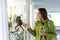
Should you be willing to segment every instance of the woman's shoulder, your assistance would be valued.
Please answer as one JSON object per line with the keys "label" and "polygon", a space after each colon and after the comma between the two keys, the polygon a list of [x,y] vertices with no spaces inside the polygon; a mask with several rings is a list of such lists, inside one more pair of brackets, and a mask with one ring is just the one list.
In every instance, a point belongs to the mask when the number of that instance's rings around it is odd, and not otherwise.
{"label": "woman's shoulder", "polygon": [[40,22],[42,21],[39,20],[35,21],[35,24],[42,23]]}
{"label": "woman's shoulder", "polygon": [[48,22],[53,23],[53,21],[49,19]]}

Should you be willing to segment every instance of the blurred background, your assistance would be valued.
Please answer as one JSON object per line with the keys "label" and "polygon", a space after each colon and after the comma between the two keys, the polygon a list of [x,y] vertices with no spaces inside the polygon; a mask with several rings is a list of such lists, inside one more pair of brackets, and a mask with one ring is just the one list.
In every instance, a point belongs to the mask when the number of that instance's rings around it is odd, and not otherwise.
{"label": "blurred background", "polygon": [[[57,38],[56,36],[57,40],[60,40],[60,17],[59,19],[60,15],[60,7],[59,3],[60,5],[60,0],[7,0],[7,4],[8,18],[8,22],[9,32],[13,30],[15,30],[16,23],[15,20],[16,22],[16,17],[19,16],[21,16],[22,21],[28,23],[31,28],[34,29],[35,23],[35,22],[37,19],[36,14],[37,16],[37,9],[40,8],[46,8],[46,9],[48,13],[48,18],[54,22],[56,28]],[[31,34],[26,31],[24,31],[24,38],[23,36],[24,39],[22,40],[29,40],[27,39],[31,40],[34,40],[34,38]],[[11,35],[9,35],[10,40],[11,40],[11,37],[10,39]]]}

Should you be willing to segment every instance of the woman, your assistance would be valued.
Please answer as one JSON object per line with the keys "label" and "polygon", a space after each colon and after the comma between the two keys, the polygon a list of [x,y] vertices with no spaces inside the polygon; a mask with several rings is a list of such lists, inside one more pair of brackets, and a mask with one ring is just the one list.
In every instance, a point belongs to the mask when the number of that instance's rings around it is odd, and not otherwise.
{"label": "woman", "polygon": [[[35,40],[55,40],[56,36],[55,26],[54,25],[52,21],[48,19],[47,14],[47,12],[45,8],[39,8],[38,10],[38,14],[37,15],[39,19],[40,20],[36,20],[38,21],[36,22],[34,30],[32,30],[29,26],[27,29],[35,38]],[[26,26],[25,24],[24,26]]]}

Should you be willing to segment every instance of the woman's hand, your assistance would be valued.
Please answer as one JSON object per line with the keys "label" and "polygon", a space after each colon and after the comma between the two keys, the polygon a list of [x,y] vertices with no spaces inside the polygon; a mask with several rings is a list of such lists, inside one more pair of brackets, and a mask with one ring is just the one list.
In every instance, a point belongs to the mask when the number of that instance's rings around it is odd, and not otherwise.
{"label": "woman's hand", "polygon": [[22,24],[25,28],[29,26],[25,23]]}
{"label": "woman's hand", "polygon": [[46,36],[47,35],[44,31],[43,34],[43,36]]}
{"label": "woman's hand", "polygon": [[42,29],[40,32],[41,37],[42,36],[46,36],[47,35]]}

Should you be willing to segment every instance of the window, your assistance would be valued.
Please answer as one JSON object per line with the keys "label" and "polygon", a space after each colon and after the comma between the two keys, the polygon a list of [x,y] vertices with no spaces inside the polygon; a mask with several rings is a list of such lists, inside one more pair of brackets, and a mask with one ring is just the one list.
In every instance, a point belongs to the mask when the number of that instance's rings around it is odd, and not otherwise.
{"label": "window", "polygon": [[[16,32],[15,26],[17,25],[16,22],[16,17],[19,16],[20,16],[22,21],[25,22],[26,20],[26,8],[25,10],[26,4],[26,0],[7,0],[7,4],[8,16],[8,23],[9,31],[10,35],[9,33],[10,37],[9,35],[9,40],[24,40],[24,31],[22,31],[22,30],[19,26],[20,31],[19,29],[19,33],[18,30],[16,33],[15,30]],[[21,39],[21,37],[22,37],[22,38]]]}
{"label": "window", "polygon": [[[27,21],[28,25],[30,25],[32,27],[33,24],[33,21],[32,21],[33,20],[33,14],[32,14],[33,12],[32,12],[34,8],[33,9],[34,5],[32,3],[31,4],[29,0],[7,0],[7,10],[8,10],[8,27],[9,27],[9,33],[10,33],[9,38],[10,40],[15,40],[20,37],[17,37],[18,35],[17,35],[19,33],[15,34],[16,32],[12,32],[12,31],[15,31],[15,27],[17,24],[16,24],[16,18],[17,16],[20,16],[22,21],[26,23]],[[20,38],[21,40],[28,40],[28,39],[31,40],[32,37],[30,37],[29,33],[27,31],[22,32],[22,34],[19,35],[22,36],[23,33],[23,36],[22,39],[21,39],[21,37]],[[19,30],[22,31],[22,30]],[[17,37],[17,38],[16,37]]]}
{"label": "window", "polygon": [[51,20],[54,22],[55,26],[60,26],[60,20],[59,16],[60,18],[60,13],[48,13],[48,16],[50,19]]}

